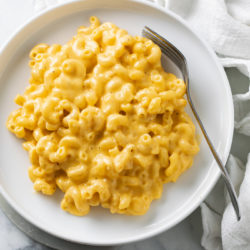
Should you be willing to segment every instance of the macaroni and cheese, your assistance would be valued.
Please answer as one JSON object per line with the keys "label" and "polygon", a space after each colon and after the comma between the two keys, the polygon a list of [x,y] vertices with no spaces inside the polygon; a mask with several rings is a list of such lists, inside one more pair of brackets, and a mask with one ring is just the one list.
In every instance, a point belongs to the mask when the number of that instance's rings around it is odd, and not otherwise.
{"label": "macaroni and cheese", "polygon": [[86,215],[92,206],[100,205],[114,213],[141,215],[146,213],[152,201],[161,197],[163,184],[176,181],[180,175],[192,165],[194,156],[200,150],[195,135],[195,126],[184,109],[186,105],[185,94],[185,83],[172,74],[164,72],[161,63],[161,49],[151,41],[141,36],[131,36],[127,32],[108,22],[101,24],[96,17],[90,17],[90,27],[80,27],[73,39],[63,46],[56,44],[50,46],[46,44],[39,44],[30,51],[31,82],[22,95],[17,95],[15,102],[21,107],[10,114],[6,127],[19,138],[25,139],[23,146],[29,153],[31,165],[28,171],[35,190],[51,196],[58,186],[65,194],[60,207],[72,214],[80,216]]}

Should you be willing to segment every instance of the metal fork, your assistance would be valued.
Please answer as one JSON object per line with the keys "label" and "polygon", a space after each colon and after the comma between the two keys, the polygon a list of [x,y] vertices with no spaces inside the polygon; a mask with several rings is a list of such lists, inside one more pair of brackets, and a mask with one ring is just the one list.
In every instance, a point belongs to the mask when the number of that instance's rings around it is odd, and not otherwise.
{"label": "metal fork", "polygon": [[185,58],[183,54],[171,43],[167,40],[151,29],[149,27],[145,26],[142,32],[143,36],[144,36],[151,40],[160,47],[160,48],[165,55],[172,60],[173,63],[182,71],[183,79],[186,84],[187,89],[186,93],[188,102],[195,117],[199,125],[204,136],[211,151],[222,173],[222,176],[226,186],[234,208],[238,222],[241,217],[239,207],[235,190],[228,173],[212,143],[197,112],[191,99],[190,91],[189,86],[189,79],[187,63]]}

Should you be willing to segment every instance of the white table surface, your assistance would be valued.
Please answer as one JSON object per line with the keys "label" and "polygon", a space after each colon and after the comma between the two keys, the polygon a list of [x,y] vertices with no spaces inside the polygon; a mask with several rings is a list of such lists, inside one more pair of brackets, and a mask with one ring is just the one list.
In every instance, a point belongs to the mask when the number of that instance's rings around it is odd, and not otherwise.
{"label": "white table surface", "polygon": [[[200,244],[200,240],[202,235],[202,228],[200,212],[199,208],[185,220],[170,230],[150,239],[136,243],[121,246],[111,247],[91,247],[87,246],[83,247],[76,244],[67,243],[45,233],[34,227],[17,214],[0,196],[0,249],[9,250],[40,250],[51,249],[37,242],[38,241],[57,249],[82,249],[91,250],[98,249],[131,250],[148,250],[152,249],[161,250],[165,249],[170,250],[198,250],[203,249]],[[34,16],[33,1],[31,0],[22,1],[18,0],[0,0],[0,49],[16,29],[31,17]],[[233,94],[246,92],[249,82],[247,78],[240,73],[235,69],[227,69],[226,72],[229,79]],[[250,137],[248,137],[235,133],[231,152],[245,163],[249,149],[250,141]],[[16,225],[26,232],[24,233],[16,227]],[[32,240],[28,235],[35,239],[36,241]],[[11,221],[15,221],[14,225]]]}

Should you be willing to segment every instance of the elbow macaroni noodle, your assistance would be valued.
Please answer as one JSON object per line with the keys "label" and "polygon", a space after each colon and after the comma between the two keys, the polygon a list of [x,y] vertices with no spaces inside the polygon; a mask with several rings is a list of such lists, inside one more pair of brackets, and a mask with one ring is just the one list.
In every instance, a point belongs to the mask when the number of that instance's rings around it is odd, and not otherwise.
{"label": "elbow macaroni noodle", "polygon": [[110,209],[111,213],[141,215],[146,213],[152,201],[161,197],[163,184],[176,181],[180,175],[192,165],[194,156],[200,150],[195,135],[195,126],[184,110],[186,103],[184,96],[186,91],[184,82],[172,74],[164,72],[161,63],[161,52],[159,47],[146,38],[138,36],[133,37],[125,31],[108,22],[101,24],[96,17],[90,17],[90,27],[80,27],[76,36],[64,46],[58,45],[37,44],[30,52],[31,80],[23,95],[17,95],[15,102],[22,107],[10,113],[6,127],[18,137],[27,140],[23,144],[24,149],[28,151],[31,164],[28,172],[35,190],[51,196],[58,186],[65,194],[60,207],[72,214],[80,216],[86,215],[92,206],[100,206]]}

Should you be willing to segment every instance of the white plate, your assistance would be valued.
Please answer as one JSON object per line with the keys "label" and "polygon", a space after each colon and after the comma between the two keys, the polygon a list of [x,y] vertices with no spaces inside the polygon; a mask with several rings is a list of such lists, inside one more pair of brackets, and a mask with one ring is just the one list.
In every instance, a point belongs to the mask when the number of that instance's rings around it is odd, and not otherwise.
{"label": "white plate", "polygon": [[184,173],[175,184],[166,184],[161,199],[153,202],[148,213],[142,216],[111,215],[108,210],[100,208],[92,208],[90,214],[84,217],[75,217],[61,210],[60,203],[62,195],[59,191],[52,197],[46,196],[33,192],[32,184],[28,177],[27,170],[30,164],[27,153],[22,149],[21,141],[8,132],[5,126],[6,119],[11,111],[17,108],[13,101],[16,94],[23,92],[28,83],[29,76],[28,59],[28,53],[34,45],[41,42],[52,43],[65,43],[75,34],[77,27],[83,24],[87,25],[89,16],[96,15],[103,21],[110,21],[127,30],[134,35],[140,34],[144,25],[148,25],[171,41],[181,50],[187,59],[190,73],[191,91],[194,102],[212,140],[224,163],[228,156],[231,144],[233,131],[233,112],[232,97],[226,76],[214,53],[186,25],[180,18],[162,8],[157,7],[153,4],[138,1],[126,0],[88,0],[68,3],[44,12],[24,25],[10,40],[1,52],[0,61],[0,190],[4,197],[15,209],[19,213],[30,222],[42,229],[54,235],[74,242],[98,245],[108,245],[125,243],[150,237],[172,227],[190,214],[203,200],[215,184],[219,176],[219,171],[204,140],[201,144],[201,149],[191,169]]}

